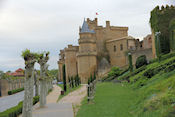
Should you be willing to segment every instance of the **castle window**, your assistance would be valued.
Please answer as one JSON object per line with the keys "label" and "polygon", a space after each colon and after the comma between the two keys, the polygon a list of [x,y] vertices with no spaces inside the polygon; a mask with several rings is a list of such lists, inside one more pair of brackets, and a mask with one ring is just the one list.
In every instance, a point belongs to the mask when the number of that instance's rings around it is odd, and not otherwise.
{"label": "castle window", "polygon": [[120,49],[122,52],[123,48],[123,44],[120,44]]}
{"label": "castle window", "polygon": [[116,46],[114,44],[114,52],[116,52]]}

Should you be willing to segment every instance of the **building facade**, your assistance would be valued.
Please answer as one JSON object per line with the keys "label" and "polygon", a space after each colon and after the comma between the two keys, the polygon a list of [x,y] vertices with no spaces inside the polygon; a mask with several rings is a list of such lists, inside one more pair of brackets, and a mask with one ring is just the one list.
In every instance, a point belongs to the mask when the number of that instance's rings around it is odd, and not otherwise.
{"label": "building facade", "polygon": [[[139,40],[134,38],[130,36],[128,36],[128,27],[124,27],[112,26],[110,25],[110,21],[106,21],[106,25],[105,27],[101,26],[98,25],[98,20],[96,17],[94,20],[90,20],[88,17],[86,21],[85,19],[81,28],[79,28],[79,35],[78,44],[80,45],[76,46],[68,45],[68,47],[60,51],[60,58],[58,62],[59,70],[59,77],[61,81],[62,79],[62,67],[65,63],[66,69],[66,78],[73,77],[71,76],[79,75],[81,79],[82,83],[87,83],[89,77],[95,73],[98,75],[100,74],[104,74],[109,71],[110,67],[117,66],[121,68],[126,68],[128,65],[128,58],[127,53],[130,51],[134,52],[143,49],[140,45],[140,44]],[[149,51],[148,54],[152,56],[152,51]]]}

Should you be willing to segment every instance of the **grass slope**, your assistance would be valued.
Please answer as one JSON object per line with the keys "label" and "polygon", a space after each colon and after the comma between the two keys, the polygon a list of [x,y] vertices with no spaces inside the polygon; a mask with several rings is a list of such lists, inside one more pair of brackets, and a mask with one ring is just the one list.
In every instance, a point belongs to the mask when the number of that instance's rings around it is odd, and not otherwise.
{"label": "grass slope", "polygon": [[[130,83],[125,82],[125,81],[121,83],[101,83],[97,84],[97,89],[94,100],[94,104],[87,104],[87,100],[85,99],[82,103],[82,105],[77,115],[77,117],[175,117],[175,68],[168,72],[165,72],[164,69],[160,69],[160,71],[156,72],[156,74],[150,78],[145,77],[143,74],[151,68],[156,68],[160,66],[160,68],[164,65],[175,59],[175,57],[171,57],[160,62],[155,62],[146,66],[146,69],[136,74],[132,75],[129,77]],[[130,76],[130,73],[126,73],[126,77],[129,74]],[[174,62],[170,64],[170,65],[175,63]],[[123,76],[120,78],[124,78]]]}

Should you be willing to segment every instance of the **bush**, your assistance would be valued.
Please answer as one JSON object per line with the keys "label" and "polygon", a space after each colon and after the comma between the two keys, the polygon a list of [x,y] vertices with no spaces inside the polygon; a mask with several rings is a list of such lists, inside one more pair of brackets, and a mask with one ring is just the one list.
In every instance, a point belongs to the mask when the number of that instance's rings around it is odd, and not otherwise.
{"label": "bush", "polygon": [[[175,52],[172,52],[161,56],[161,61],[162,61],[175,56]],[[158,59],[157,57],[156,59],[154,59],[149,62],[150,64],[156,62],[160,61]]]}
{"label": "bush", "polygon": [[145,55],[141,55],[143,56],[139,56],[136,61],[136,66],[135,64],[136,68],[137,69],[144,65],[147,65],[147,60]]}
{"label": "bush", "polygon": [[129,78],[145,70],[146,68],[146,66],[145,65],[137,69],[132,72],[130,72],[130,73],[125,75],[119,78],[121,79],[118,80],[129,80]]}
{"label": "bush", "polygon": [[16,89],[14,90],[8,91],[8,95],[10,95],[20,92],[24,90],[24,88],[18,88],[20,89]]}
{"label": "bush", "polygon": [[113,77],[114,78],[120,75],[121,71],[120,68],[116,67],[112,67],[111,71],[108,73],[108,77]]}

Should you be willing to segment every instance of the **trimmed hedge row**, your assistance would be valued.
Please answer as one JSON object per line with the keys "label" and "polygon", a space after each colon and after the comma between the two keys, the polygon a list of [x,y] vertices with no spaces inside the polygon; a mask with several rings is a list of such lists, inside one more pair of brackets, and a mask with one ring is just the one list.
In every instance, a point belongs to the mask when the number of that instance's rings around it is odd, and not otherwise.
{"label": "trimmed hedge row", "polygon": [[175,66],[174,62],[175,64],[175,59],[172,60],[162,65],[160,65],[154,68],[151,68],[144,72],[143,76],[146,76],[147,78],[151,78],[155,75],[159,73],[160,71],[169,72],[174,70]]}
{"label": "trimmed hedge row", "polygon": [[[11,108],[4,111],[5,112],[0,112],[0,117],[18,117],[18,114],[19,116],[22,112],[23,102],[22,100],[21,102],[19,102],[17,106]],[[35,96],[34,98],[33,96],[33,105],[35,105],[39,100],[39,96]]]}
{"label": "trimmed hedge row", "polygon": [[[175,56],[175,52],[172,52],[161,56],[160,60],[162,61]],[[149,64],[156,62],[160,61],[159,60],[157,57],[156,59],[154,59],[148,62],[151,63]]]}
{"label": "trimmed hedge row", "polygon": [[141,67],[137,69],[136,69],[132,72],[131,72],[128,74],[121,77],[120,76],[120,80],[128,80],[129,82],[129,78],[141,72],[146,69],[146,66],[145,65]]}
{"label": "trimmed hedge row", "polygon": [[17,89],[8,91],[8,95],[10,95],[20,92],[24,90],[24,88],[21,88]]}

